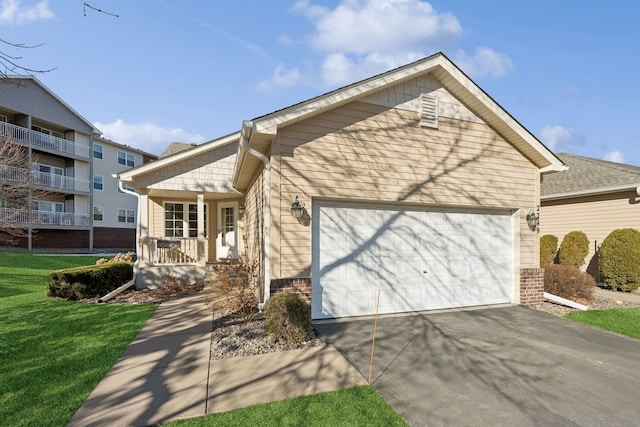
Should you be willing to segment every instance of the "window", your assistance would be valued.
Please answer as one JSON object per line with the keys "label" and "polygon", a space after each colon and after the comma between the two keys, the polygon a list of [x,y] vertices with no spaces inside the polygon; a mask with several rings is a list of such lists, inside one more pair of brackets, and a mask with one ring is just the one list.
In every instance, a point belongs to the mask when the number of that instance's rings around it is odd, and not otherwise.
{"label": "window", "polygon": [[0,122],[5,122],[5,124],[8,120],[7,121],[7,116],[4,115],[0,115]]}
{"label": "window", "polygon": [[93,178],[93,188],[96,190],[103,190],[103,177],[98,175],[94,175]]}
{"label": "window", "polygon": [[135,215],[134,210],[130,209],[120,209],[119,207],[118,212],[118,222],[121,223],[135,223]]}
{"label": "window", "polygon": [[[165,203],[165,237],[197,237],[197,203]],[[205,238],[207,236],[208,223],[207,210],[207,206],[205,203],[204,208]]]}
{"label": "window", "polygon": [[93,157],[97,159],[103,159],[103,146],[99,144],[95,144],[94,142],[93,147]]}
{"label": "window", "polygon": [[[135,192],[134,188],[128,185],[123,183],[122,185],[126,190],[130,191]],[[117,192],[121,194],[127,194],[120,190],[120,185],[117,185],[116,188],[117,188]]]}
{"label": "window", "polygon": [[118,163],[122,165],[127,165],[125,166],[133,167],[134,165],[134,155],[130,153],[127,153],[122,151],[118,151],[117,153],[118,159]]}
{"label": "window", "polygon": [[93,217],[94,221],[103,221],[104,212],[104,208],[100,206],[94,206],[93,209]]}
{"label": "window", "polygon": [[42,212],[64,212],[64,207],[63,203],[46,201],[33,201],[33,209]]}

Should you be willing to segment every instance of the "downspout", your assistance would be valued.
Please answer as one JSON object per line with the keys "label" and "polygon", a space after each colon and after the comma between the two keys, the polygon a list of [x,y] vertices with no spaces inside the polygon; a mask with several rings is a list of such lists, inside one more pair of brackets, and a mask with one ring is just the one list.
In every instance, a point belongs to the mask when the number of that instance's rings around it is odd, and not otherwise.
{"label": "downspout", "polygon": [[263,301],[258,304],[258,308],[262,310],[266,309],[270,296],[270,161],[265,155],[249,147],[249,142],[253,128],[253,122],[249,121],[243,121],[239,144],[241,148],[247,152],[248,154],[257,158],[263,162],[264,166],[263,193],[263,222],[264,244],[263,262],[264,268],[264,279]]}
{"label": "downspout", "polygon": [[118,187],[120,191],[126,194],[131,195],[136,197],[137,201],[136,229],[136,261],[134,262],[133,275],[132,280],[135,285],[137,268],[139,263],[140,258],[139,249],[140,251],[140,246],[139,242],[141,229],[139,217],[140,207],[140,199],[139,194],[133,191],[129,190],[124,187],[122,182],[119,178],[117,174],[112,174],[112,177],[116,179],[118,183]]}

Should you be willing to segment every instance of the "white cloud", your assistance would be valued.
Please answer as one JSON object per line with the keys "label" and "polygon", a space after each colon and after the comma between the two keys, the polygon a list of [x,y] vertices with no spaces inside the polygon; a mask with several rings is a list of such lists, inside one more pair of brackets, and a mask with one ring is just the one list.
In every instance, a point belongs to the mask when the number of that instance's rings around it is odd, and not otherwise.
{"label": "white cloud", "polygon": [[[333,9],[313,4],[308,0],[299,0],[291,10],[304,16],[314,24],[314,31],[308,38],[310,46],[323,54],[321,69],[323,83],[329,86],[346,84],[399,66],[439,51],[450,51],[457,45],[463,34],[462,26],[452,13],[436,11],[428,2],[417,0],[343,0]],[[478,48],[471,57],[459,50],[459,55],[465,63],[464,69],[471,75],[501,77],[512,71],[513,65],[509,57],[488,48]]]}
{"label": "white cloud", "polygon": [[31,6],[22,6],[22,0],[3,0],[0,6],[0,23],[13,24],[19,25],[33,22],[49,20],[55,17],[55,13],[49,8],[48,0],[42,0]]}
{"label": "white cloud", "polygon": [[195,143],[200,143],[206,141],[203,136],[196,134],[191,134],[180,128],[164,128],[152,122],[134,123],[126,123],[122,119],[118,119],[111,123],[102,123],[98,122],[94,123],[95,127],[102,131],[104,138],[158,155],[172,142]]}
{"label": "white cloud", "polygon": [[510,58],[506,55],[486,47],[481,47],[476,49],[472,56],[467,55],[465,52],[461,51],[456,55],[456,63],[464,72],[474,77],[490,77],[499,78],[508,75],[514,70],[514,66]]}
{"label": "white cloud", "polygon": [[604,155],[603,158],[605,160],[618,163],[624,163],[624,157],[623,153],[618,150],[614,150],[614,151],[609,152]]}
{"label": "white cloud", "polygon": [[271,78],[268,80],[263,81],[258,84],[258,90],[262,92],[268,92],[276,88],[284,87],[287,88],[296,86],[300,82],[302,77],[298,69],[294,68],[290,70],[285,70],[281,64],[278,64],[275,69]]}
{"label": "white cloud", "polygon": [[551,126],[545,126],[541,132],[541,140],[551,151],[565,152],[569,151],[576,146],[584,145],[584,137],[577,134],[573,128],[559,125],[553,125]]}

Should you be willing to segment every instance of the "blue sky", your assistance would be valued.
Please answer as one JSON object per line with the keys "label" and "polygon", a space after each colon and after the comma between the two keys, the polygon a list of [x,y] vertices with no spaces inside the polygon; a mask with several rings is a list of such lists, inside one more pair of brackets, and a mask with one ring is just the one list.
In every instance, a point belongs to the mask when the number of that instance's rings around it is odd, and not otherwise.
{"label": "blue sky", "polygon": [[158,154],[172,141],[200,143],[238,130],[243,120],[251,119],[442,50],[445,54],[512,115],[553,150],[639,165],[640,100],[640,6],[633,2],[613,3],[565,0],[525,2],[500,0],[479,2],[464,0],[433,1],[405,0],[200,1],[190,0],[90,0],[91,6],[120,16],[116,18],[85,7],[80,0],[0,0],[0,38],[11,42],[44,45],[19,52],[4,46],[3,51],[22,56],[21,64],[36,69],[56,68],[36,77],[104,133],[104,137]]}

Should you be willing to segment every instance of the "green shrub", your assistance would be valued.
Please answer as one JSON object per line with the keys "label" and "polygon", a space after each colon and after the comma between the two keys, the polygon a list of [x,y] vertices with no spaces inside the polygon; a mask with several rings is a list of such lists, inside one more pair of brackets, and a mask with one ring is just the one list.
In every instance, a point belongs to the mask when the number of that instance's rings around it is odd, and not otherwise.
{"label": "green shrub", "polygon": [[606,237],[601,246],[598,255],[600,275],[604,283],[605,287],[624,291],[631,291],[637,289],[640,284],[640,231],[629,228],[615,230]]}
{"label": "green shrub", "polygon": [[588,303],[593,300],[596,284],[594,278],[587,273],[581,271],[575,267],[567,265],[558,265],[552,264],[545,267],[544,280],[544,291],[551,294],[574,301],[582,303]]}
{"label": "green shrub", "polygon": [[585,259],[589,252],[589,241],[585,233],[580,231],[572,231],[565,236],[558,251],[558,260],[560,265],[569,265],[578,268],[585,263]]}
{"label": "green shrub", "polygon": [[124,262],[111,262],[103,264],[52,271],[47,278],[46,287],[46,292],[48,296],[74,300],[102,296],[131,280],[133,276],[133,264]]}
{"label": "green shrub", "polygon": [[545,267],[546,265],[553,264],[555,260],[557,254],[558,248],[558,238],[554,235],[543,235],[540,239],[540,266]]}
{"label": "green shrub", "polygon": [[266,319],[265,326],[265,330],[270,336],[279,341],[283,341],[293,343],[301,343],[308,340],[312,336],[311,313],[311,309],[309,305],[301,299],[298,294],[290,292],[284,292],[275,295],[270,300],[265,315]]}

